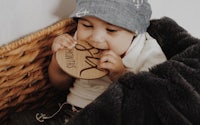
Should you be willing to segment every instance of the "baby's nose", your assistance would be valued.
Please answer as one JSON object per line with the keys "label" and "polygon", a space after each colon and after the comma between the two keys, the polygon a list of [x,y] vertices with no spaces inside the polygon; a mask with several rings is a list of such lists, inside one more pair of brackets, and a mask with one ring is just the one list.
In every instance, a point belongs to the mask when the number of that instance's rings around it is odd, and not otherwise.
{"label": "baby's nose", "polygon": [[91,40],[94,42],[105,42],[105,33],[104,33],[100,31],[96,31],[94,32],[93,32],[91,36]]}

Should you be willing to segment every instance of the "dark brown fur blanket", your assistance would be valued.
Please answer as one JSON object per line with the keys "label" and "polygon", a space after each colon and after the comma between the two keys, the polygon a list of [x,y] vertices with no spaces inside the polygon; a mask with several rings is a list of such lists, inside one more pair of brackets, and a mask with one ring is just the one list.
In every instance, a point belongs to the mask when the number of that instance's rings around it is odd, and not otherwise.
{"label": "dark brown fur blanket", "polygon": [[158,42],[166,55],[168,59],[167,61],[154,67],[148,72],[142,72],[138,74],[127,73],[114,83],[101,95],[93,102],[75,116],[67,125],[200,125],[200,40],[191,36],[188,32],[181,27],[174,21],[169,18],[165,17],[157,20],[152,20],[148,31]]}

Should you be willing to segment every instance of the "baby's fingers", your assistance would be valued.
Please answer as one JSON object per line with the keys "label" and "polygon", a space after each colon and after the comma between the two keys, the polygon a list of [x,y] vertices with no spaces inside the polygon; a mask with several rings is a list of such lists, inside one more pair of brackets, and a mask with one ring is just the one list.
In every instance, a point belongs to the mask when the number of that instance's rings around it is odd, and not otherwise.
{"label": "baby's fingers", "polygon": [[64,34],[55,38],[53,43],[52,46],[52,51],[55,52],[61,49],[68,48],[69,49],[73,48],[76,44],[77,43],[71,36],[67,34]]}
{"label": "baby's fingers", "polygon": [[65,49],[63,48],[65,47],[60,44],[56,44],[52,45],[52,50],[53,52],[57,52],[58,50]]}
{"label": "baby's fingers", "polygon": [[75,39],[71,36],[68,34],[63,34],[60,39],[60,41],[63,41],[61,42],[63,46],[69,49],[73,48],[77,43]]}

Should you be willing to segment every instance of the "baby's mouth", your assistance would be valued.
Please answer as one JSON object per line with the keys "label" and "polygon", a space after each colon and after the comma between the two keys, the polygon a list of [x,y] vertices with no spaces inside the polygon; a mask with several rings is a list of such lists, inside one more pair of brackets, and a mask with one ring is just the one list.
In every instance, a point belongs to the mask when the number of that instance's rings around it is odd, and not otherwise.
{"label": "baby's mouth", "polygon": [[109,49],[105,47],[105,43],[96,42],[88,41],[87,42],[88,44],[97,49],[103,51],[107,49]]}

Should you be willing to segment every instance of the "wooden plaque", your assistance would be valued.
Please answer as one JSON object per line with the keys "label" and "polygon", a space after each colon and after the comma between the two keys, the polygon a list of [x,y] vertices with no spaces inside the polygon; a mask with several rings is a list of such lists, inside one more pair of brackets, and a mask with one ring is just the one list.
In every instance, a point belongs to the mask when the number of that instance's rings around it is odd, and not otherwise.
{"label": "wooden plaque", "polygon": [[70,50],[68,49],[59,50],[56,54],[56,59],[61,69],[70,75],[76,78],[88,79],[92,79],[99,78],[105,76],[108,72],[109,71],[97,69],[97,65],[99,60],[100,53],[100,50],[97,49],[93,47],[87,43],[83,41],[78,41],[78,42],[74,48]]}

